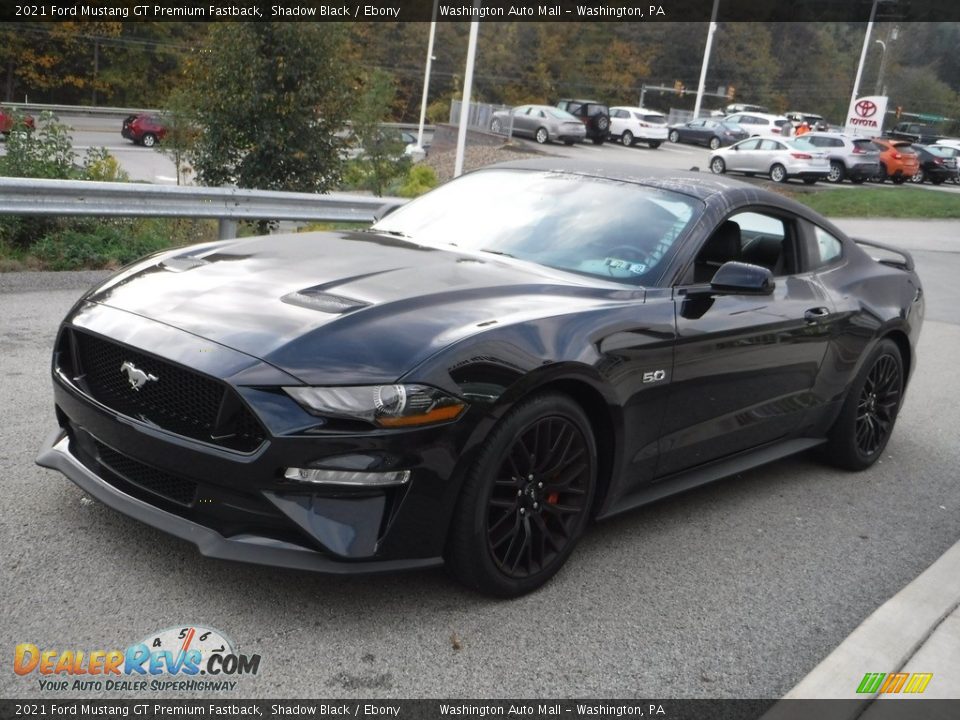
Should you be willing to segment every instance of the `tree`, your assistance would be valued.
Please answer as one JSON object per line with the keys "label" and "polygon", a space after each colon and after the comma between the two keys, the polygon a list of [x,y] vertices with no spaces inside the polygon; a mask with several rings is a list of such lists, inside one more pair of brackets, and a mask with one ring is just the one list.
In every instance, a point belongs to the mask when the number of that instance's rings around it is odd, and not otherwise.
{"label": "tree", "polygon": [[359,166],[365,180],[364,185],[376,195],[381,196],[387,183],[405,172],[409,164],[403,156],[404,147],[398,133],[385,130],[382,125],[389,117],[396,94],[394,82],[390,76],[378,69],[369,74],[352,120],[352,136],[360,152],[355,161]]}
{"label": "tree", "polygon": [[190,108],[190,97],[184,92],[179,90],[171,93],[164,105],[163,119],[166,132],[162,143],[155,144],[155,149],[170,158],[174,165],[176,173],[177,185],[184,183],[187,175],[191,174],[193,170],[187,159],[195,149],[200,135],[196,120]]}
{"label": "tree", "polygon": [[323,193],[337,184],[341,173],[341,142],[335,133],[345,125],[356,90],[348,65],[340,60],[345,34],[339,23],[219,23],[211,28],[205,48],[189,60],[187,72],[191,111],[201,131],[190,156],[200,184],[216,186],[234,184],[239,187]]}

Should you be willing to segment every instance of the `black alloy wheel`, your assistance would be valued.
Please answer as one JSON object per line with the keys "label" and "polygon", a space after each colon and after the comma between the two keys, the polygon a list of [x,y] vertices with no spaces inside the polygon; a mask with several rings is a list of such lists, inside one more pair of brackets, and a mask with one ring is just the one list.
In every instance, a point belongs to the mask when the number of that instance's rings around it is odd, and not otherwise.
{"label": "black alloy wheel", "polygon": [[469,587],[497,596],[512,597],[534,590],[556,573],[569,556],[589,520],[596,482],[597,466],[596,446],[588,420],[580,406],[566,396],[550,394],[531,398],[515,408],[497,425],[483,445],[478,458],[464,484],[452,526],[447,558],[452,573]]}
{"label": "black alloy wheel", "polygon": [[902,400],[905,379],[902,358],[898,347],[890,339],[883,339],[867,360],[849,391],[839,416],[828,436],[829,441],[826,450],[829,459],[839,466],[853,470],[862,470],[872,465],[881,455],[891,436]]}

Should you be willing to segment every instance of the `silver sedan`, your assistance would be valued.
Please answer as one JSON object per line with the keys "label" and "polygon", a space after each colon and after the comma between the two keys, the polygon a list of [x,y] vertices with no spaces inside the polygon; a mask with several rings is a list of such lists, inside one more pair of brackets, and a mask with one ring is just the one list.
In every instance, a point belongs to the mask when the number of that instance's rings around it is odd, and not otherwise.
{"label": "silver sedan", "polygon": [[740,172],[748,175],[759,174],[768,175],[770,179],[776,182],[784,182],[793,177],[798,177],[808,184],[812,184],[827,177],[830,171],[830,164],[825,152],[802,139],[788,140],[754,137],[713,152],[710,159],[710,168],[713,173]]}
{"label": "silver sedan", "polygon": [[574,115],[555,107],[543,105],[524,105],[507,110],[497,111],[493,116],[490,127],[491,131],[498,134],[506,134],[511,132],[515,135],[524,135],[534,138],[538,143],[543,144],[551,140],[558,140],[570,145],[585,140],[586,130],[584,124]]}

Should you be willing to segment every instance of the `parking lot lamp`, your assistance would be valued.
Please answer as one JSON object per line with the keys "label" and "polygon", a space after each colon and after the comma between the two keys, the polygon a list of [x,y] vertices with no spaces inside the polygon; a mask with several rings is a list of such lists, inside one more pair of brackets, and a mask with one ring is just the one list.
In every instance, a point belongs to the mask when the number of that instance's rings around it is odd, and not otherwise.
{"label": "parking lot lamp", "polygon": [[426,60],[421,109],[417,139],[417,149],[422,151],[423,145],[423,141],[425,118],[428,102],[428,96],[433,56],[438,0],[434,0],[432,20],[430,28]]}
{"label": "parking lot lamp", "polygon": [[714,0],[711,18],[701,70],[698,88],[693,115],[693,120],[699,117],[707,72],[711,53],[713,37],[717,27],[716,21],[718,10],[719,0]]}

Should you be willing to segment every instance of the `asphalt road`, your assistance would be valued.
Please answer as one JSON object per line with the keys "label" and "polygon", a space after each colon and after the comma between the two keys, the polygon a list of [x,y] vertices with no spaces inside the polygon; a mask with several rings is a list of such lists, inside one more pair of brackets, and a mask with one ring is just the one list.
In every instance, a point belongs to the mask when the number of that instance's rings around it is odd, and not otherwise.
{"label": "asphalt road", "polygon": [[[851,474],[826,467],[809,455],[782,461],[593,526],[562,573],[534,595],[507,602],[473,596],[449,580],[441,570],[366,578],[333,578],[204,559],[193,548],[91,501],[67,479],[32,464],[38,447],[54,424],[48,369],[50,349],[58,321],[96,274],[0,274],[0,408],[0,548],[0,647],[9,659],[0,666],[0,698],[119,696],[119,692],[40,694],[36,677],[18,678],[8,665],[15,644],[29,642],[51,649],[120,650],[159,629],[197,623],[221,630],[245,652],[262,654],[260,675],[242,678],[232,697],[778,697],[794,685],[868,615],[960,538],[959,382],[960,328],[956,318],[960,223],[884,223],[873,226],[879,232],[908,239],[926,283],[929,312],[921,340],[919,362],[894,436],[882,461],[867,473]],[[850,666],[851,688],[869,668]]]}

